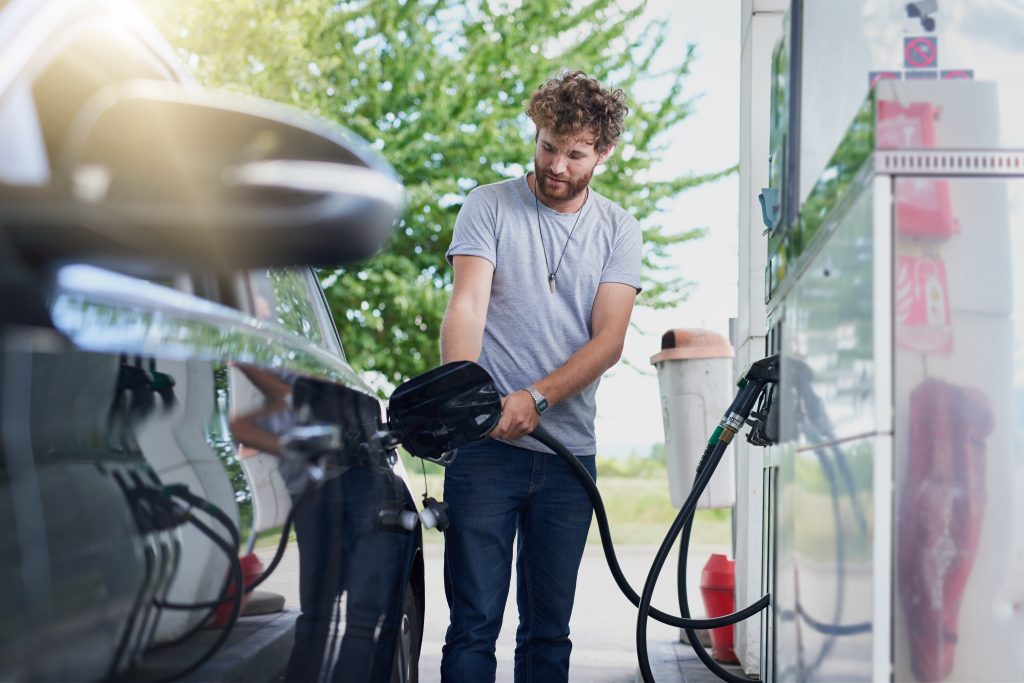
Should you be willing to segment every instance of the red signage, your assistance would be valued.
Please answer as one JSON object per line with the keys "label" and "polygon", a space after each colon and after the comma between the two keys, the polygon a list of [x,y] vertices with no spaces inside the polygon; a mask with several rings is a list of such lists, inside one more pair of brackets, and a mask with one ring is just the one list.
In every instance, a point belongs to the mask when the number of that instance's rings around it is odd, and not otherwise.
{"label": "red signage", "polygon": [[[934,239],[948,239],[956,230],[956,223],[951,209],[948,182],[942,179],[928,178],[902,178],[897,180],[895,188],[895,227],[899,234]],[[879,149],[925,149],[936,146],[935,122],[937,111],[933,104],[925,102],[902,103],[885,100],[878,100],[876,143]]]}
{"label": "red signage", "polygon": [[948,286],[944,264],[941,259],[906,255],[899,255],[897,259],[896,278],[896,313],[897,323],[896,340],[899,348],[922,353],[948,353],[952,351],[953,343]]}
{"label": "red signage", "polygon": [[938,63],[938,57],[937,36],[922,36],[918,37],[904,37],[904,48],[905,68],[935,68]]}
{"label": "red signage", "polygon": [[882,80],[901,80],[901,71],[869,71],[869,89],[874,88],[877,83]]}

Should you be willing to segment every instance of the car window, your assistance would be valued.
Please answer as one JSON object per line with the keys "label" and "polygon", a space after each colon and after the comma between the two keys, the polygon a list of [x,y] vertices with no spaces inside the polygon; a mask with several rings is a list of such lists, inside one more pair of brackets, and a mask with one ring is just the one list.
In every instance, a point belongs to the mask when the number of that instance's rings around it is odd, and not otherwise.
{"label": "car window", "polygon": [[332,352],[342,356],[342,350],[318,285],[309,269],[270,268],[251,271],[249,279],[253,303],[253,312],[259,319],[276,322],[286,329]]}

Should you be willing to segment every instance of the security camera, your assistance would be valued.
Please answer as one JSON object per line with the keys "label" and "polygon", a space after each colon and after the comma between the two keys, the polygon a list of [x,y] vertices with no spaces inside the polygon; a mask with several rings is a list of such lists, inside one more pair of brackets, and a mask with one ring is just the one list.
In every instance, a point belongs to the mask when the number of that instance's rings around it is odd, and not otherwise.
{"label": "security camera", "polygon": [[907,3],[906,7],[906,11],[909,18],[920,18],[922,26],[925,31],[932,32],[935,28],[935,19],[931,16],[938,11],[938,0],[920,0],[920,1]]}

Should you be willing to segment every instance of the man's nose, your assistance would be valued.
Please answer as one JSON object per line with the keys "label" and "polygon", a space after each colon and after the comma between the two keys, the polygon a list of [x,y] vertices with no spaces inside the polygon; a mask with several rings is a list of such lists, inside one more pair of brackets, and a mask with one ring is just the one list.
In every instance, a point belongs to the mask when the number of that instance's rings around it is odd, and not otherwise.
{"label": "man's nose", "polygon": [[556,154],[551,165],[551,170],[554,175],[562,175],[567,169],[567,160],[562,154]]}

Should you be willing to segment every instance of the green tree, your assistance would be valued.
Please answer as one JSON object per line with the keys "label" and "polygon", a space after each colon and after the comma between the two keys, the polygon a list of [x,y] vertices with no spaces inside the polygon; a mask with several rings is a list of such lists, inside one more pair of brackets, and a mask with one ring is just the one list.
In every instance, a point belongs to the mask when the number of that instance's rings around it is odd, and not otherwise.
{"label": "green tree", "polygon": [[702,228],[665,228],[656,219],[660,202],[727,172],[654,181],[649,169],[665,152],[664,133],[688,116],[692,102],[682,91],[694,46],[679,46],[676,64],[663,73],[653,73],[654,56],[667,47],[664,23],[641,25],[644,2],[629,10],[614,0],[528,0],[478,0],[458,3],[447,0],[206,0],[143,0],[143,5],[185,57],[201,82],[289,103],[344,124],[380,150],[401,176],[408,194],[408,210],[386,251],[373,259],[321,274],[353,366],[395,383],[438,364],[438,333],[453,279],[444,259],[458,210],[471,188],[524,172],[533,157],[533,127],[522,111],[533,88],[565,68],[580,68],[605,83],[632,92],[651,78],[664,85],[659,101],[642,103],[630,96],[631,109],[619,147],[593,181],[595,188],[633,213],[645,227],[645,288],[640,304],[655,307],[674,306],[685,297],[686,283],[667,268],[668,247],[703,234]]}

